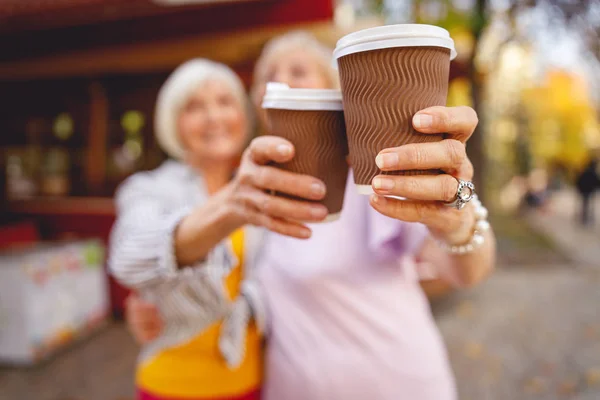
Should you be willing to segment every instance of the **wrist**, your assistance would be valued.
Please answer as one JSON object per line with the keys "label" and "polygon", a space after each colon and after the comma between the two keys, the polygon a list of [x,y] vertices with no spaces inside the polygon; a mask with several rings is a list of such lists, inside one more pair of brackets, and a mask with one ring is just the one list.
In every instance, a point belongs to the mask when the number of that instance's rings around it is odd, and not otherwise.
{"label": "wrist", "polygon": [[190,265],[204,259],[215,245],[226,237],[243,224],[237,223],[223,205],[223,201],[218,201],[220,196],[215,196],[207,203],[198,207],[186,216],[182,218],[174,232],[175,250],[176,257],[179,265]]}
{"label": "wrist", "polygon": [[486,235],[490,228],[489,222],[487,221],[488,211],[481,203],[477,197],[475,196],[468,206],[463,209],[463,211],[469,210],[468,218],[470,222],[465,226],[470,226],[465,238],[465,233],[462,229],[460,233],[450,238],[438,238],[438,245],[451,254],[456,254],[461,255],[470,253],[482,246],[485,241]]}
{"label": "wrist", "polygon": [[475,210],[473,205],[469,203],[460,211],[461,221],[460,227],[449,232],[444,232],[438,231],[432,232],[433,236],[439,241],[441,241],[451,246],[462,245],[468,243],[472,236],[476,226],[477,221],[475,215]]}
{"label": "wrist", "polygon": [[232,200],[230,200],[231,196],[227,192],[227,187],[220,192],[209,198],[206,203],[197,207],[180,222],[177,232],[187,242],[194,242],[198,236],[203,236],[207,228],[219,236],[226,236],[244,224],[242,220],[234,209]]}
{"label": "wrist", "polygon": [[220,196],[215,196],[214,199],[216,217],[219,223],[228,228],[228,230],[233,231],[239,228],[247,223],[245,216],[240,210],[240,208],[236,202],[234,197],[235,193],[234,184],[230,182],[222,191]]}

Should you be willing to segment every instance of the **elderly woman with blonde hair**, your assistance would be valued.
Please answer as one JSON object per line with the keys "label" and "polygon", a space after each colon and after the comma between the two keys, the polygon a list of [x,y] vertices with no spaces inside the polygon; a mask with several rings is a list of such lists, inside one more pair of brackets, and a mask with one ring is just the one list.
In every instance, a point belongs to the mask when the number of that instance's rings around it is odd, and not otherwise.
{"label": "elderly woman with blonde hair", "polygon": [[[268,335],[265,360],[266,379],[262,388],[262,397],[269,400],[322,399],[396,399],[451,400],[458,397],[444,346],[419,283],[421,270],[416,265],[427,266],[428,277],[438,277],[458,286],[473,285],[485,278],[494,266],[494,235],[485,220],[486,211],[477,200],[460,210],[446,206],[457,198],[458,180],[472,180],[473,168],[465,153],[465,144],[477,126],[477,116],[469,107],[435,107],[419,111],[413,118],[414,128],[424,133],[447,133],[447,138],[440,143],[407,145],[382,151],[375,161],[382,171],[434,169],[444,171],[438,176],[380,175],[372,182],[375,194],[370,197],[358,195],[350,178],[340,220],[325,224],[307,224],[309,239],[300,241],[284,235],[265,234],[254,277],[263,290],[255,303],[266,307],[253,307],[255,320],[266,320]],[[304,33],[293,33],[274,40],[267,45],[257,65],[253,95],[254,106],[259,108],[266,81],[281,81],[293,87],[325,88],[337,85],[329,65],[332,56],[315,39]],[[277,151],[286,149],[287,157],[293,157],[293,144],[272,136],[262,136],[251,143],[247,154],[263,154],[254,161],[270,162]],[[131,321],[134,332],[144,332],[144,325],[154,325],[155,330],[145,337],[164,331],[156,314],[146,313],[132,305]],[[274,198],[263,198],[260,211],[275,210]],[[267,311],[263,317],[257,310]]]}

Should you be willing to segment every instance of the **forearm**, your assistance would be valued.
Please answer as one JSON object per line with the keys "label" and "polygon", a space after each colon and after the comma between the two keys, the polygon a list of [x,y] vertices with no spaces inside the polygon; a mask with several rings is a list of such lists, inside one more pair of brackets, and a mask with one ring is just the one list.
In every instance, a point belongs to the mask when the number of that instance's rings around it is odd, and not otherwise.
{"label": "forearm", "polygon": [[174,250],[178,266],[180,267],[194,264],[205,259],[213,248],[236,229],[242,225],[240,220],[233,217],[229,207],[225,198],[226,193],[219,193],[212,197],[203,205],[197,208],[181,220],[174,233]]}

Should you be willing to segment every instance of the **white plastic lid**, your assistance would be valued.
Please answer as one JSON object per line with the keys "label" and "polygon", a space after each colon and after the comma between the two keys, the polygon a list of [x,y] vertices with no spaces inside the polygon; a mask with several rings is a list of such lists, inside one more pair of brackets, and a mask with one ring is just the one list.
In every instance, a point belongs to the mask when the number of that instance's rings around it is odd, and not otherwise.
{"label": "white plastic lid", "polygon": [[312,110],[322,110],[339,111],[343,110],[342,98],[341,91],[332,89],[291,89],[287,84],[270,82],[267,83],[266,92],[263,100],[262,107],[266,109]]}
{"label": "white plastic lid", "polygon": [[450,59],[453,60],[457,55],[454,44],[447,30],[437,26],[421,24],[397,24],[365,29],[346,35],[339,40],[334,51],[334,65],[337,69],[337,60],[342,57],[350,54],[367,51],[397,47],[410,47],[423,46],[442,47],[450,50]]}

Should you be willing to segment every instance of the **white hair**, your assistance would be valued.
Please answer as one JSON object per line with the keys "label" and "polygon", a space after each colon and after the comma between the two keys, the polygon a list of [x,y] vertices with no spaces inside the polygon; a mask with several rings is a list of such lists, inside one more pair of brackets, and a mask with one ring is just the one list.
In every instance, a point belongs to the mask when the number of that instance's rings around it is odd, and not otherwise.
{"label": "white hair", "polygon": [[326,77],[331,88],[339,88],[339,80],[337,72],[332,65],[332,50],[317,40],[311,33],[304,31],[292,31],[272,39],[266,44],[256,64],[253,81],[252,96],[255,104],[259,104],[263,100],[258,98],[260,95],[262,86],[264,86],[268,77],[269,70],[273,62],[279,59],[280,55],[287,53],[293,50],[301,50],[309,52],[314,58],[321,68]]}
{"label": "white hair", "polygon": [[251,129],[252,116],[244,86],[235,72],[223,64],[206,59],[196,58],[185,62],[175,69],[167,79],[159,91],[156,103],[154,125],[155,123],[155,134],[159,145],[169,156],[180,160],[184,158],[185,152],[178,133],[177,122],[179,114],[181,110],[199,86],[209,80],[219,80],[227,84],[242,107],[248,122],[248,133]]}

